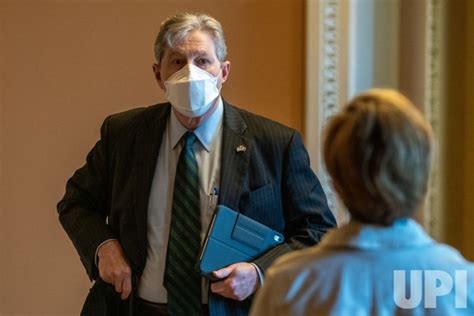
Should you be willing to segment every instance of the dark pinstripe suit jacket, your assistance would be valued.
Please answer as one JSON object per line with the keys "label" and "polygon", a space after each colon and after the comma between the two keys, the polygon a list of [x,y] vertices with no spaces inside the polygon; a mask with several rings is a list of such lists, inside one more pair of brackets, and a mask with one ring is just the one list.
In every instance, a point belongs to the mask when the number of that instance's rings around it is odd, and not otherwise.
{"label": "dark pinstripe suit jacket", "polygon": [[[147,254],[147,208],[149,195],[162,137],[171,107],[168,103],[128,111],[110,116],[106,119],[101,129],[101,138],[88,155],[86,165],[76,171],[67,183],[65,195],[58,205],[60,221],[76,248],[90,278],[98,279],[98,271],[94,263],[95,250],[100,243],[109,238],[118,238],[137,278],[144,270]],[[310,168],[308,155],[297,132],[280,124],[237,108],[224,102],[223,146],[221,157],[221,179],[219,203],[229,206],[284,234],[287,241],[254,261],[264,271],[279,256],[292,250],[314,245],[329,228],[335,226],[335,220],[327,205],[326,198],[318,180]],[[119,314],[114,308],[122,310],[120,314],[127,314],[125,304],[112,297],[114,291],[99,291],[103,284],[99,281],[91,291],[83,310],[83,315]],[[210,314],[215,315],[247,315],[251,299],[240,302],[229,300],[216,295],[210,295]],[[244,145],[248,150],[236,152],[238,145]]]}

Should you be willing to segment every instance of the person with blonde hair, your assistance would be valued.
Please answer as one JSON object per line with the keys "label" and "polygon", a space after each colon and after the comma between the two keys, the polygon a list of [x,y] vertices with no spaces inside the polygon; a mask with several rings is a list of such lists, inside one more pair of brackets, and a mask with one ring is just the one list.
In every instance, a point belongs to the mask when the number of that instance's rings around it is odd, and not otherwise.
{"label": "person with blonde hair", "polygon": [[433,134],[430,126],[416,107],[405,97],[394,90],[374,89],[365,92],[356,97],[328,122],[324,139],[324,161],[336,191],[351,215],[350,222],[329,232],[319,245],[283,256],[267,271],[265,285],[258,293],[250,315],[451,315],[474,315],[474,266],[451,247],[435,242],[413,218],[422,211],[423,202],[426,192],[433,152]]}

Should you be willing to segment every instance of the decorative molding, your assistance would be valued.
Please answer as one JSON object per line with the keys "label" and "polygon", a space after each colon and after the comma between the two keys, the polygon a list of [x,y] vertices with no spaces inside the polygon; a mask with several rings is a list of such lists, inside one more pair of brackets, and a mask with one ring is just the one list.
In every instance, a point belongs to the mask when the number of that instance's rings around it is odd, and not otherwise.
{"label": "decorative molding", "polygon": [[311,160],[311,165],[317,173],[326,194],[329,206],[333,212],[339,224],[347,221],[348,214],[339,202],[334,191],[329,177],[322,162],[322,133],[326,122],[339,108],[341,99],[346,90],[345,81],[342,75],[346,70],[344,61],[345,55],[340,53],[346,39],[343,35],[340,26],[347,22],[342,11],[347,5],[344,1],[336,0],[307,0],[306,5],[306,82],[305,109],[306,113],[305,122],[305,135],[306,143]]}
{"label": "decorative molding", "polygon": [[[328,0],[326,1],[321,1],[320,12],[320,28],[319,26],[320,55],[319,100],[319,127],[321,125],[319,139],[322,139],[321,134],[327,120],[339,110],[341,101],[340,98],[341,93],[340,74],[340,21],[340,1],[334,0]],[[319,176],[326,193],[330,209],[335,213],[338,223],[346,221],[348,215],[338,200],[333,188],[330,178],[321,159]]]}
{"label": "decorative molding", "polygon": [[321,47],[320,70],[320,93],[321,119],[324,122],[339,109],[339,99],[338,95],[339,91],[338,74],[338,27],[339,23],[338,18],[338,11],[339,5],[338,1],[323,1],[321,6],[321,16],[320,39]]}
{"label": "decorative molding", "polygon": [[[425,100],[424,111],[433,129],[434,134],[439,143],[442,141],[441,134],[441,105],[442,101],[441,88],[441,82],[442,60],[441,56],[442,38],[442,17],[440,0],[427,0],[426,15],[426,44],[425,89]],[[439,150],[434,152],[433,167],[428,188],[424,218],[425,226],[429,233],[439,240],[442,238],[443,229],[441,224],[443,220],[441,195]]]}

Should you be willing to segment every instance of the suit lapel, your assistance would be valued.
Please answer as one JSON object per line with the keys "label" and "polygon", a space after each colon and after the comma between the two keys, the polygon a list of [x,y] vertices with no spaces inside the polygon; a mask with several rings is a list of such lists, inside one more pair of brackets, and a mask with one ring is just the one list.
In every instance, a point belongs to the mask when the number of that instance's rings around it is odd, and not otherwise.
{"label": "suit lapel", "polygon": [[147,210],[151,187],[160,147],[170,111],[170,104],[151,108],[144,113],[145,118],[143,123],[137,130],[134,149],[133,153],[134,157],[133,173],[134,179],[134,199],[136,223],[138,231],[138,243],[143,261],[141,264],[145,264],[147,249]]}
{"label": "suit lapel", "polygon": [[219,203],[227,206],[233,209],[238,210],[239,203],[242,192],[243,182],[246,175],[253,143],[252,140],[243,135],[247,127],[239,113],[234,107],[224,102],[223,146],[221,160],[221,183],[220,187]]}

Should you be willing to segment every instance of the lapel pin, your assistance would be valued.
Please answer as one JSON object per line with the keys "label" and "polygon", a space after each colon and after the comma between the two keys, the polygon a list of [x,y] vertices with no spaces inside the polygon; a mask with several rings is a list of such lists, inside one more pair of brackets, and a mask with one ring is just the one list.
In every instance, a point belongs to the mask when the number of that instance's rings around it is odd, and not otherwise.
{"label": "lapel pin", "polygon": [[243,145],[239,145],[236,149],[237,152],[245,152],[247,148],[245,148],[247,147]]}

